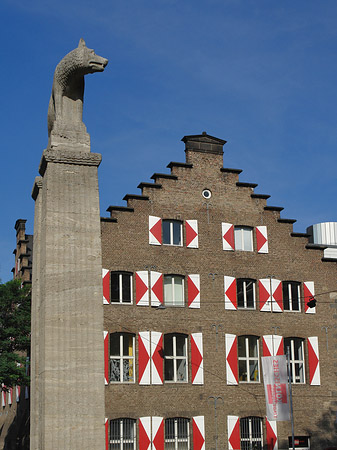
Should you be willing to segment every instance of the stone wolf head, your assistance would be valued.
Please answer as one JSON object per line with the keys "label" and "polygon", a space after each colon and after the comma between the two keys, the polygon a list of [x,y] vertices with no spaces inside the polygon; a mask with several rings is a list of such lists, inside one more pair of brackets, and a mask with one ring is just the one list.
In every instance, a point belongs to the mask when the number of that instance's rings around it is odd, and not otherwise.
{"label": "stone wolf head", "polygon": [[88,70],[84,73],[89,73],[102,72],[108,63],[108,60],[98,55],[96,55],[94,50],[87,47],[85,42],[83,38],[81,38],[78,47],[75,51],[79,52],[78,56],[82,63],[82,67]]}

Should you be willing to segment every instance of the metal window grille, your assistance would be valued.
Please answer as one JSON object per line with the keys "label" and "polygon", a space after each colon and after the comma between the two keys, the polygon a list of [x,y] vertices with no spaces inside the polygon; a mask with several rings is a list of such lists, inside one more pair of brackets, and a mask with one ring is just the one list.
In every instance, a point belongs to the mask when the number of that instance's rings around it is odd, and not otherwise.
{"label": "metal window grille", "polygon": [[252,227],[236,226],[234,228],[235,250],[249,251],[253,251],[253,242]]}
{"label": "metal window grille", "polygon": [[284,338],[284,349],[285,355],[289,346],[290,364],[290,370],[291,382],[294,384],[304,384],[305,382],[304,357],[304,353],[303,340],[302,338]]}
{"label": "metal window grille", "polygon": [[134,382],[134,358],[135,336],[129,333],[112,333],[110,336],[110,382],[114,382],[127,383]]}
{"label": "metal window grille", "polygon": [[171,418],[165,420],[165,450],[189,450],[190,448],[189,420],[184,418]]}
{"label": "metal window grille", "polygon": [[163,220],[162,222],[163,234],[163,244],[170,245],[174,245],[181,246],[182,244],[182,223],[181,221],[173,220]]}
{"label": "metal window grille", "polygon": [[239,372],[239,382],[245,382],[252,383],[260,381],[259,374],[259,357],[258,338],[255,336],[238,336],[238,350]]}
{"label": "metal window grille", "polygon": [[136,422],[134,419],[125,418],[121,419],[110,420],[110,429],[109,450],[136,450]]}
{"label": "metal window grille", "polygon": [[300,283],[296,282],[283,282],[282,284],[283,298],[283,302],[284,310],[287,311],[300,311]]}
{"label": "metal window grille", "polygon": [[132,303],[132,274],[124,272],[111,272],[110,275],[111,297],[111,303]]}
{"label": "metal window grille", "polygon": [[169,334],[164,336],[164,374],[166,382],[187,382],[188,365],[187,356],[187,336],[182,334]]}
{"label": "metal window grille", "polygon": [[238,308],[255,309],[255,281],[251,279],[237,279],[237,300]]}
{"label": "metal window grille", "polygon": [[179,275],[164,275],[164,301],[166,306],[184,306],[184,278]]}
{"label": "metal window grille", "polygon": [[248,417],[240,419],[240,428],[241,446],[241,450],[263,450],[263,438],[262,419],[258,417]]}

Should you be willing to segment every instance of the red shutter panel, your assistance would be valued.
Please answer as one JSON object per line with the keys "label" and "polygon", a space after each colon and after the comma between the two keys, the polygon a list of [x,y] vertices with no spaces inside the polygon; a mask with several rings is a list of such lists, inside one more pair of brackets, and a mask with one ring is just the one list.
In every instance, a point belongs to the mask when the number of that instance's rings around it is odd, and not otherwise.
{"label": "red shutter panel", "polygon": [[284,355],[284,343],[283,338],[282,336],[274,335],[273,336],[273,346],[274,352],[273,356],[279,356]]}
{"label": "red shutter panel", "polygon": [[277,422],[275,421],[269,421],[266,416],[266,432],[267,446],[267,450],[278,450],[277,429]]}
{"label": "red shutter panel", "polygon": [[155,307],[160,305],[163,304],[163,276],[161,273],[157,272],[151,271],[150,275],[151,285],[151,306],[155,306]]}
{"label": "red shutter panel", "polygon": [[151,417],[143,417],[139,418],[139,450],[150,450],[151,448]]}
{"label": "red shutter panel", "polygon": [[102,272],[103,290],[103,304],[110,304],[110,271],[106,269],[102,268]]}
{"label": "red shutter panel", "polygon": [[310,385],[319,385],[321,384],[320,379],[320,369],[319,358],[318,341],[318,337],[308,337],[308,355],[309,375],[309,379]]}
{"label": "red shutter panel", "polygon": [[139,385],[150,385],[150,334],[149,330],[144,332],[139,332],[138,339],[138,367]]}
{"label": "red shutter panel", "polygon": [[228,385],[238,385],[238,366],[237,343],[237,336],[232,334],[225,334],[226,352],[226,379]]}
{"label": "red shutter panel", "polygon": [[271,304],[270,283],[270,279],[266,278],[268,279],[260,279],[259,282],[259,293],[260,311],[264,311],[269,312],[271,311]]}
{"label": "red shutter panel", "polygon": [[164,450],[164,421],[162,417],[154,417],[156,416],[152,417],[152,450]]}
{"label": "red shutter panel", "polygon": [[135,278],[136,284],[136,305],[139,306],[149,306],[149,281],[148,272],[146,271],[137,271],[136,274]]}
{"label": "red shutter panel", "polygon": [[224,276],[224,280],[225,300],[225,309],[230,310],[237,310],[237,299],[236,284],[236,280],[234,277],[228,276]]}
{"label": "red shutter panel", "polygon": [[198,274],[190,274],[192,275],[188,275],[188,306],[191,308],[200,308],[200,275]]}
{"label": "red shutter panel", "polygon": [[162,222],[161,218],[153,216],[149,216],[149,244],[156,245],[161,245],[162,243]]}
{"label": "red shutter panel", "polygon": [[108,385],[109,383],[109,365],[110,361],[109,354],[109,335],[108,331],[103,331],[104,337],[104,373],[105,385]]}
{"label": "red shutter panel", "polygon": [[262,336],[263,355],[265,357],[274,356],[273,343],[273,336],[271,335],[266,335]]}
{"label": "red shutter panel", "polygon": [[205,433],[204,416],[196,416],[192,418],[193,430],[193,449],[196,450],[204,450],[206,449],[205,444]]}
{"label": "red shutter panel", "polygon": [[275,312],[283,312],[283,307],[282,288],[282,284],[280,280],[272,279],[272,311]]}
{"label": "red shutter panel", "polygon": [[222,234],[223,250],[229,251],[233,251],[235,247],[234,244],[234,225],[229,223],[222,223]]}
{"label": "red shutter panel", "polygon": [[260,253],[268,253],[268,246],[267,227],[265,226],[257,226],[256,229],[256,234],[257,252]]}
{"label": "red shutter panel", "polygon": [[191,333],[191,355],[192,377],[192,384],[196,384],[201,385],[204,383],[203,358],[203,346],[202,333]]}
{"label": "red shutter panel", "polygon": [[159,385],[163,384],[163,338],[162,333],[158,332],[153,332],[152,330],[151,335],[151,382],[155,385]]}
{"label": "red shutter panel", "polygon": [[316,307],[310,308],[307,304],[309,301],[313,299],[315,294],[314,283],[313,281],[308,281],[303,283],[304,299],[304,305],[305,313],[308,313],[312,314],[316,313]]}
{"label": "red shutter panel", "polygon": [[241,449],[240,436],[240,421],[238,416],[227,416],[227,420],[228,442],[228,450],[239,450]]}
{"label": "red shutter panel", "polygon": [[186,238],[186,244],[187,248],[198,248],[198,221],[196,220],[186,220],[185,224]]}
{"label": "red shutter panel", "polygon": [[105,418],[105,449],[108,450],[109,450],[109,422],[108,418]]}

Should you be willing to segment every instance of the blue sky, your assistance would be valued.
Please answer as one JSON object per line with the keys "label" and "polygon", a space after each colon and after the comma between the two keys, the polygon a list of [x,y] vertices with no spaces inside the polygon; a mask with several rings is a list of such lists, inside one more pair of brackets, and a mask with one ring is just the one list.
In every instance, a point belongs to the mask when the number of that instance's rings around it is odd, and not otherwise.
{"label": "blue sky", "polygon": [[267,204],[285,207],[281,217],[298,219],[293,230],[303,232],[313,223],[337,220],[337,155],[337,1],[289,0],[279,2],[267,0],[112,0],[67,0],[2,0],[0,8],[2,42],[1,103],[2,150],[1,161],[2,216],[0,235],[0,277],[3,282],[11,278],[15,240],[14,224],[17,218],[27,218],[27,233],[33,233],[34,203],[30,195],[42,152],[47,144],[47,111],[54,69],[63,56],[77,46],[80,36],[99,54],[110,60],[105,73],[86,76],[84,121],[91,136],[91,150],[102,154],[103,160],[99,172],[101,215],[108,215],[105,211],[109,205],[126,204],[122,199],[126,193],[138,193],[137,184],[148,180],[154,172],[165,172],[169,161],[184,161],[184,145],[180,140],[184,135],[200,133],[205,130],[210,134],[228,141],[224,148],[224,166],[244,169],[239,180],[259,183],[256,192],[272,195]]}

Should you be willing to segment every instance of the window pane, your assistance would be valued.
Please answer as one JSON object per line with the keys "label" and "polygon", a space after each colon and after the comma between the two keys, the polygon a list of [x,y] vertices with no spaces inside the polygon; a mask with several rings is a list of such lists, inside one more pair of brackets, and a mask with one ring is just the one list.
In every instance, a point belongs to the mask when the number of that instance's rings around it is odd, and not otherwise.
{"label": "window pane", "polygon": [[172,359],[165,359],[164,361],[165,379],[167,381],[174,381],[174,360]]}
{"label": "window pane", "polygon": [[133,381],[133,360],[131,359],[124,359],[123,362],[123,380],[124,382]]}
{"label": "window pane", "polygon": [[112,273],[110,274],[111,292],[111,301],[114,302],[119,302],[119,274],[117,273]]}
{"label": "window pane", "polygon": [[164,338],[164,350],[165,356],[173,356],[173,336],[171,335],[165,335]]}
{"label": "window pane", "polygon": [[170,244],[170,221],[163,220],[162,222],[163,236],[163,244]]}
{"label": "window pane", "polygon": [[299,339],[294,339],[294,358],[292,359],[299,360],[303,360],[302,343],[303,342]]}
{"label": "window pane", "polygon": [[118,359],[111,359],[110,362],[110,381],[116,382],[120,382],[120,360]]}
{"label": "window pane", "polygon": [[176,335],[176,355],[179,356],[186,356],[186,337],[182,335]]}
{"label": "window pane", "polygon": [[110,440],[114,441],[115,440],[120,440],[120,421],[118,420],[112,420],[110,423]]}
{"label": "window pane", "polygon": [[165,440],[174,439],[175,430],[174,425],[174,419],[166,419],[165,422]]}
{"label": "window pane", "polygon": [[128,419],[124,419],[123,422],[123,438],[126,439],[131,440],[129,439],[134,439],[134,424],[133,420]]}
{"label": "window pane", "polygon": [[172,277],[170,276],[164,276],[164,294],[165,304],[168,305],[173,305],[173,296],[172,281]]}
{"label": "window pane", "polygon": [[283,299],[283,303],[285,311],[290,309],[289,304],[289,287],[288,283],[282,283]]}
{"label": "window pane", "polygon": [[173,221],[173,244],[176,245],[180,245],[181,243],[181,223],[176,221]]}
{"label": "window pane", "polygon": [[246,283],[246,294],[247,304],[247,308],[253,308],[255,307],[254,300],[254,287],[255,289],[254,281],[250,280],[247,280]]}
{"label": "window pane", "polygon": [[186,419],[178,418],[177,420],[177,424],[178,438],[182,439],[188,437],[188,420]]}
{"label": "window pane", "polygon": [[110,355],[113,356],[120,356],[120,333],[114,333],[110,334]]}
{"label": "window pane", "polygon": [[249,356],[252,357],[257,357],[258,355],[258,348],[257,343],[258,341],[256,337],[249,336],[251,337],[248,338],[249,348]]}
{"label": "window pane", "polygon": [[247,365],[246,360],[239,360],[239,380],[242,381],[247,381]]}
{"label": "window pane", "polygon": [[177,360],[177,381],[185,381],[187,380],[186,371],[186,360],[184,359],[182,360]]}
{"label": "window pane", "polygon": [[124,334],[123,337],[123,356],[133,356],[133,335],[129,334]]}
{"label": "window pane", "polygon": [[246,357],[246,344],[245,346],[246,338],[243,336],[239,336],[238,339],[238,356],[241,357]]}
{"label": "window pane", "polygon": [[184,305],[183,294],[183,279],[180,277],[174,277],[174,304],[177,305]]}
{"label": "window pane", "polygon": [[253,360],[249,361],[249,367],[250,377],[250,381],[254,381],[255,382],[259,381],[258,370],[258,361],[251,361]]}
{"label": "window pane", "polygon": [[123,302],[131,303],[131,275],[126,274],[122,274],[122,298]]}
{"label": "window pane", "polygon": [[244,301],[244,284],[242,279],[238,279],[237,282],[237,297],[238,307],[243,307],[245,306]]}
{"label": "window pane", "polygon": [[234,228],[234,233],[235,245],[235,249],[238,250],[243,250],[242,239],[242,232],[241,228]]}
{"label": "window pane", "polygon": [[296,283],[292,283],[291,286],[292,305],[292,309],[296,311],[300,310],[299,309],[299,285]]}
{"label": "window pane", "polygon": [[243,243],[244,250],[248,251],[252,251],[252,233],[251,229],[244,228],[243,231],[243,239],[244,245]]}
{"label": "window pane", "polygon": [[304,381],[304,377],[303,364],[301,363],[296,363],[295,366],[295,376],[296,382],[301,383],[305,382]]}

